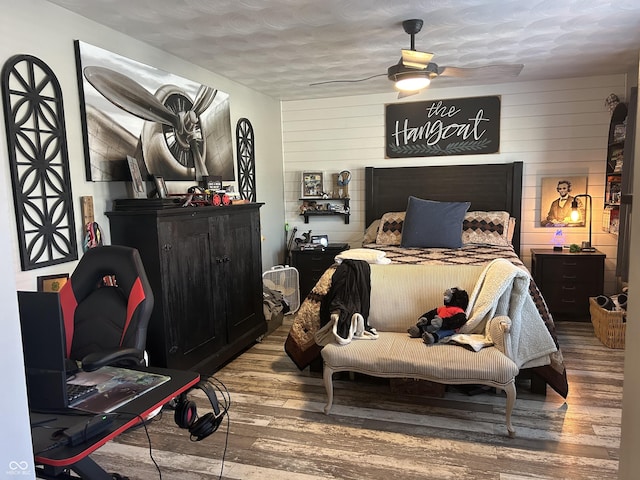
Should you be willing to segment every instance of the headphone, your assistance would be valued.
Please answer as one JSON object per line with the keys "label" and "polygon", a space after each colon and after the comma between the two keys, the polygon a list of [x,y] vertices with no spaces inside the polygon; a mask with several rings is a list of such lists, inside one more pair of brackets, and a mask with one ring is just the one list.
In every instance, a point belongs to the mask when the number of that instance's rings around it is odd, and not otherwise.
{"label": "headphone", "polygon": [[[216,389],[211,383],[205,380],[201,380],[198,384],[179,396],[175,409],[174,418],[177,425],[181,428],[188,429],[192,440],[199,441],[207,437],[216,431],[220,425],[227,411],[226,407],[221,411],[215,391]],[[202,390],[206,395],[213,409],[213,412],[209,412],[201,417],[198,416],[195,402],[188,400],[187,393],[196,388]]]}

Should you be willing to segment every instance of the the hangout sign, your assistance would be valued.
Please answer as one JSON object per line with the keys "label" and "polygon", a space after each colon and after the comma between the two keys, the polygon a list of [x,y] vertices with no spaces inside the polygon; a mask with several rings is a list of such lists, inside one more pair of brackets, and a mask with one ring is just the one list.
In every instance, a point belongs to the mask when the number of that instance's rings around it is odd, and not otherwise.
{"label": "the hangout sign", "polygon": [[386,158],[393,158],[482,154],[495,153],[499,151],[500,130],[500,97],[496,96],[480,97],[390,104],[386,105]]}

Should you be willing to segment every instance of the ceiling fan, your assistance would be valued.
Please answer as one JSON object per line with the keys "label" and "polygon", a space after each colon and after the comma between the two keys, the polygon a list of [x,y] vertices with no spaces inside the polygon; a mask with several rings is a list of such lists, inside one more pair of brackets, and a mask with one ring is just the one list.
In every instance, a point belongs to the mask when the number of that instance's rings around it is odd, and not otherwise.
{"label": "ceiling fan", "polygon": [[[420,19],[410,19],[402,22],[403,30],[412,37],[410,49],[401,49],[402,55],[400,61],[387,69],[387,77],[394,82],[394,86],[400,91],[399,98],[419,93],[430,84],[431,80],[437,77],[456,77],[460,78],[481,77],[485,78],[494,77],[518,76],[523,68],[524,64],[502,64],[468,68],[447,66],[441,67],[431,61],[434,55],[433,53],[419,51],[415,50],[415,35],[421,31],[424,21]],[[386,74],[379,74],[364,78],[352,80],[334,80],[314,83],[310,85],[317,85],[331,83],[348,83],[364,81]]]}

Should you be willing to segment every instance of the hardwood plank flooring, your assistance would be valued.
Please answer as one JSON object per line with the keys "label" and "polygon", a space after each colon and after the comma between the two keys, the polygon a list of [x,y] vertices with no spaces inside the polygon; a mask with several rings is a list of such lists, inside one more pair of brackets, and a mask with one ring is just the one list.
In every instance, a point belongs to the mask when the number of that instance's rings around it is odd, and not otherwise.
{"label": "hardwood plank flooring", "polygon": [[[215,376],[229,388],[232,404],[227,418],[216,433],[201,442],[190,442],[188,432],[175,426],[172,410],[166,410],[148,425],[153,457],[160,467],[163,479],[189,480],[236,479],[318,480],[333,479],[403,480],[432,479],[508,480],[599,479],[617,477],[623,374],[623,351],[606,348],[594,335],[590,322],[558,322],[557,329],[568,372],[570,392],[566,402],[549,388],[546,397],[528,392],[526,382],[520,382],[513,418],[517,438],[508,439],[504,422],[505,397],[490,390],[470,397],[461,390],[449,386],[444,398],[391,393],[388,380],[359,376],[352,380],[346,375],[335,379],[335,402],[329,417],[322,412],[326,398],[321,374],[298,370],[282,349],[291,322],[285,319],[285,324],[217,372]],[[160,478],[149,454],[149,445],[144,428],[138,428],[99,449],[92,456],[102,467],[137,480]],[[211,410],[202,391],[191,392],[201,414]],[[226,443],[225,471],[219,476]]]}

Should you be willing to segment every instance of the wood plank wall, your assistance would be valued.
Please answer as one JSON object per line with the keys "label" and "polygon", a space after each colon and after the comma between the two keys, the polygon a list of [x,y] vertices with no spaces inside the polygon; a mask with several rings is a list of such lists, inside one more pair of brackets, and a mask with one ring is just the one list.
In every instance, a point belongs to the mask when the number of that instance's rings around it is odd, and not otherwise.
{"label": "wood plank wall", "polygon": [[[605,267],[605,293],[614,293],[616,288],[615,271],[617,236],[601,231],[603,204],[607,139],[610,115],[603,100],[613,92],[625,101],[626,81],[624,74],[592,77],[515,83],[476,87],[435,88],[422,94],[400,100],[393,93],[283,102],[282,106],[285,189],[285,221],[300,234],[309,230],[316,234],[328,234],[331,242],[348,242],[353,247],[360,246],[364,226],[364,168],[368,166],[385,167],[426,165],[524,162],[522,231],[522,258],[530,266],[530,248],[543,248],[549,246],[555,229],[538,227],[541,214],[540,195],[542,177],[588,176],[588,192],[593,198],[593,244],[607,255]],[[500,153],[488,155],[394,159],[384,159],[384,104],[402,101],[421,101],[479,96],[500,95],[502,100]],[[332,175],[344,169],[352,171],[352,180],[348,190],[351,200],[351,222],[346,226],[340,217],[314,217],[305,225],[299,214],[301,173],[305,171],[324,171],[326,183]],[[563,230],[568,243],[579,243],[588,238],[588,228],[568,228]]]}

